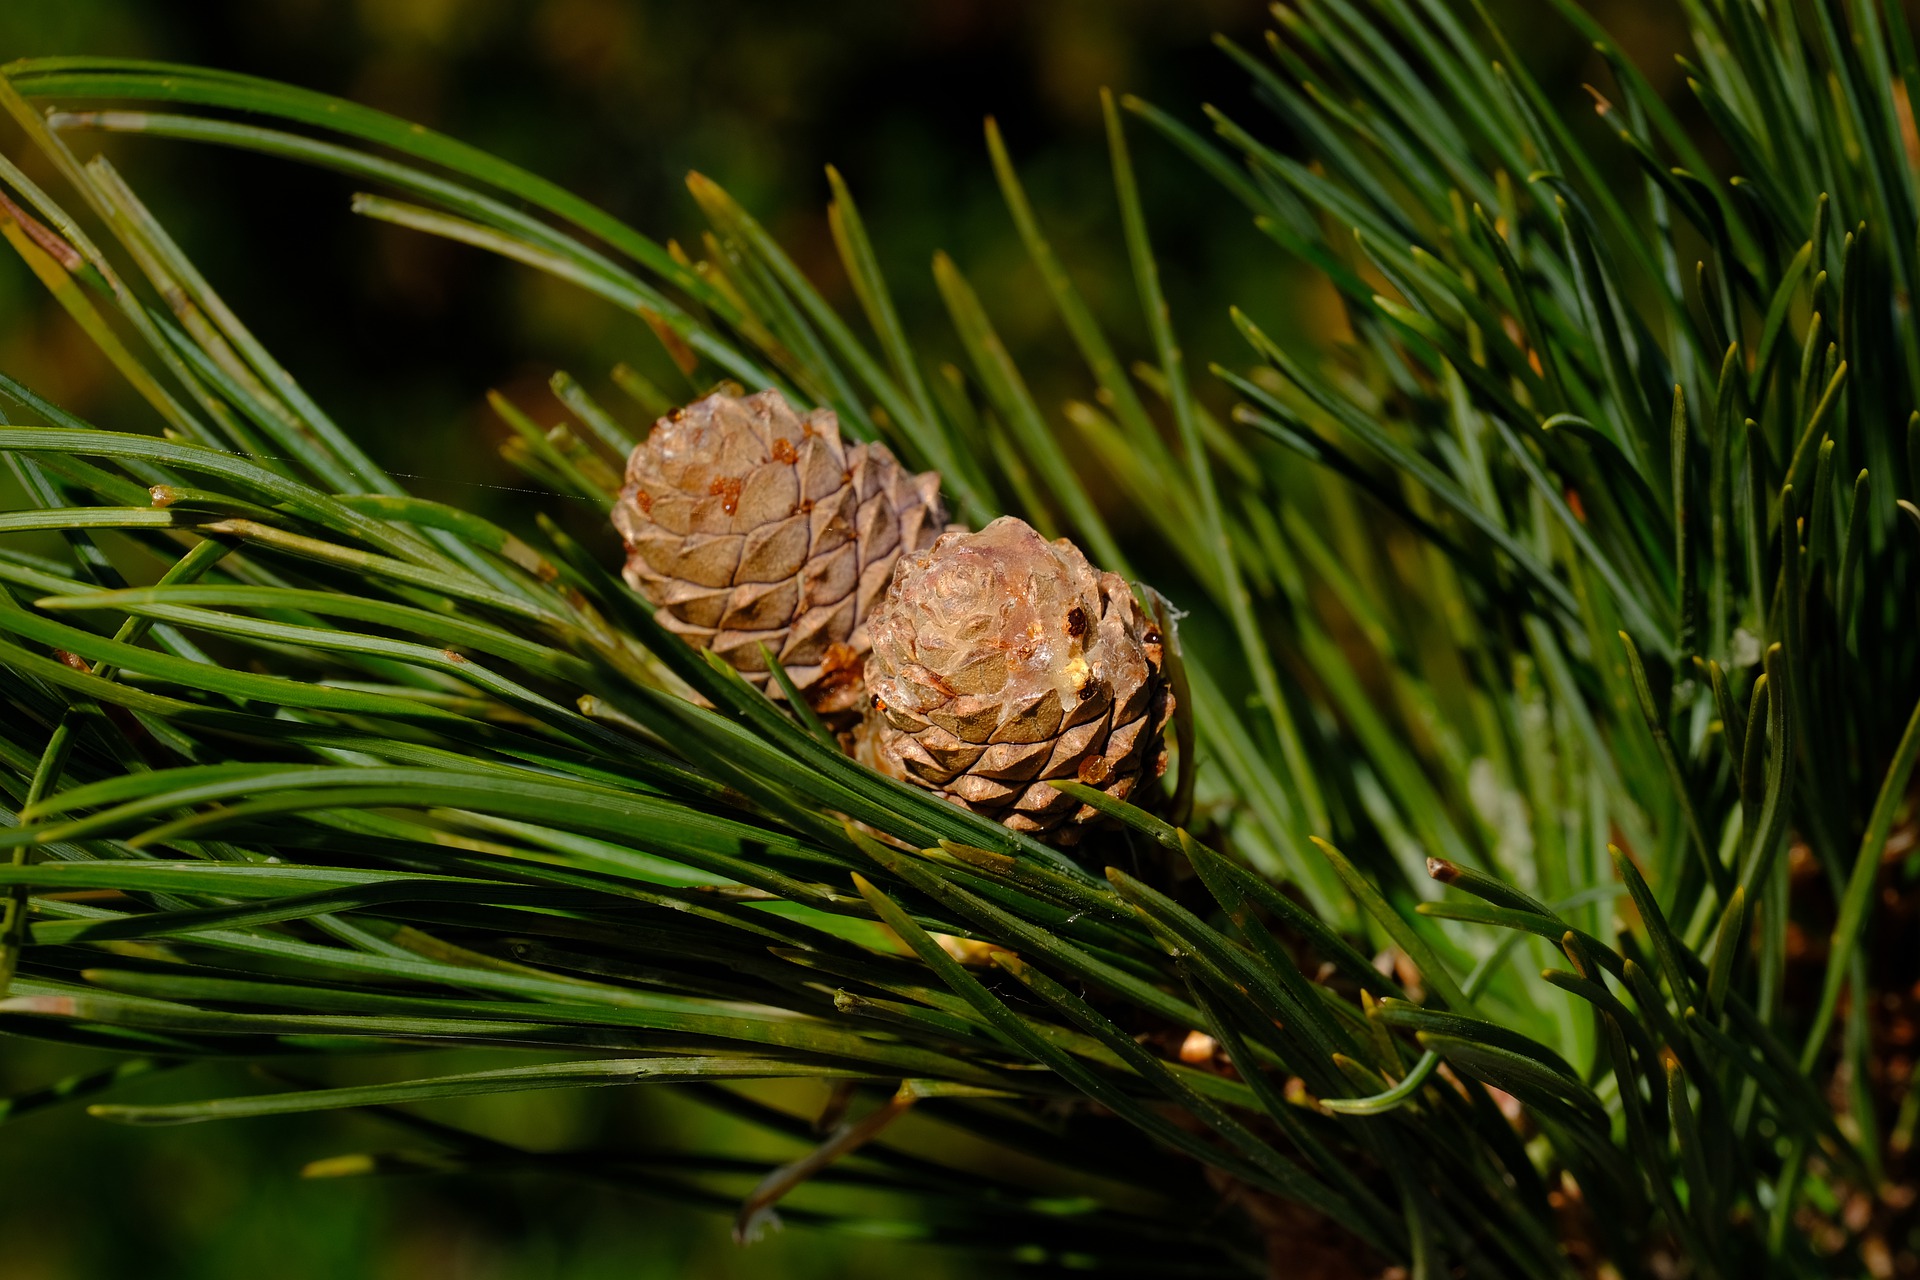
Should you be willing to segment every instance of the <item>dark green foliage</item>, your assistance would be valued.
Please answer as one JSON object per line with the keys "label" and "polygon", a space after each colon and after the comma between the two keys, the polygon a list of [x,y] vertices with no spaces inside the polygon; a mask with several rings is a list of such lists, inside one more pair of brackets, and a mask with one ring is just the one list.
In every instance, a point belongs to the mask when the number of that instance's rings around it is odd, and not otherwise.
{"label": "dark green foliage", "polygon": [[[924,365],[838,176],[831,228],[875,341],[833,311],[754,218],[704,177],[690,183],[713,228],[694,262],[517,168],[371,110],[229,73],[80,59],[13,63],[0,98],[70,187],[71,209],[0,161],[19,210],[0,229],[165,421],[167,435],[93,430],[8,379],[0,444],[30,500],[0,531],[58,531],[64,558],[0,550],[4,723],[6,1028],[165,1062],[234,1054],[275,1062],[404,1046],[511,1046],[528,1065],[98,1114],[152,1124],[586,1085],[720,1081],[804,1076],[853,1082],[878,1105],[748,1200],[743,1227],[804,1181],[802,1220],[915,1233],[1036,1265],[1202,1274],[1266,1269],[1254,1222],[1218,1220],[1219,1186],[1287,1200],[1421,1277],[1574,1275],[1598,1255],[1634,1275],[1665,1253],[1706,1276],[1827,1274],[1793,1217],[1879,1180],[1885,1155],[1868,1072],[1868,911],[1920,746],[1914,447],[1920,386],[1915,170],[1901,138],[1914,41],[1896,5],[1691,0],[1690,86],[1713,133],[1696,139],[1572,0],[1553,0],[1616,75],[1587,121],[1527,73],[1496,28],[1436,0],[1321,0],[1281,9],[1270,58],[1228,47],[1279,123],[1212,116],[1213,140],[1146,103],[1104,104],[1123,230],[1150,347],[1130,369],[1079,298],[991,125],[987,143],[1021,237],[1087,366],[1088,399],[1054,415],[1036,401],[957,264],[933,264],[970,371]],[[1149,540],[1184,621],[1176,825],[1119,805],[1106,873],[863,770],[726,669],[680,647],[594,557],[552,523],[513,532],[403,492],[273,362],[108,165],[69,150],[87,129],[194,139],[331,167],[391,194],[357,197],[357,211],[508,255],[646,316],[686,379],[665,391],[623,375],[647,414],[727,378],[835,408],[847,429],[941,470],[965,519],[1016,510],[1123,573]],[[1350,331],[1320,350],[1284,349],[1236,313],[1246,343],[1197,384],[1160,286],[1128,148],[1158,133],[1336,290]],[[554,491],[599,504],[636,428],[557,374],[573,423],[547,429],[504,400],[512,457]],[[869,1140],[908,1105],[1106,1188],[1070,1198]],[[537,1167],[626,1185],[635,1175],[602,1153],[531,1156],[437,1125],[435,1168]],[[1812,1001],[1788,1000],[1789,912],[1834,903],[1829,959]],[[881,1175],[898,1195],[884,1228],[833,1195]],[[644,1184],[700,1204],[717,1195],[698,1161]],[[1790,904],[1789,843],[1803,842],[1826,879]],[[1210,1034],[1232,1073],[1172,1052],[1192,1030]],[[1524,1104],[1526,1143],[1476,1081]],[[1823,1083],[1838,1068],[1853,1085],[1837,1118]],[[1389,945],[1411,963],[1387,978],[1367,958]],[[1586,1212],[1554,1213],[1565,1172]]]}

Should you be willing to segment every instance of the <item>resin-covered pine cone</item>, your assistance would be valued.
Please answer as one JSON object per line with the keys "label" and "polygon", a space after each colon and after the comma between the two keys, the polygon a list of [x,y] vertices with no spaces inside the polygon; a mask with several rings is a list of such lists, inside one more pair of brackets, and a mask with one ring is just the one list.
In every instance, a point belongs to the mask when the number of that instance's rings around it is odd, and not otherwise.
{"label": "resin-covered pine cone", "polygon": [[867,672],[871,700],[859,748],[866,763],[1019,830],[1065,845],[1076,843],[1099,813],[1046,783],[1050,779],[1075,779],[1124,800],[1165,770],[1163,731],[1172,708],[1159,631],[1147,620],[1123,578],[1094,570],[1080,550],[1064,539],[1050,543],[1021,520],[1002,516],[977,533],[948,532],[922,553],[901,556],[890,588],[868,622],[874,644]]}
{"label": "resin-covered pine cone", "polygon": [[715,393],[656,422],[646,442],[633,452],[613,518],[627,545],[626,580],[654,606],[660,621],[696,647],[711,649],[762,688],[770,677],[759,646],[771,650],[810,704],[819,712],[847,712],[862,703],[868,617],[888,585],[899,554],[929,546],[946,526],[937,473],[909,474],[883,444],[843,444],[834,412],[820,409],[798,416],[779,392],[770,390],[742,398]]}

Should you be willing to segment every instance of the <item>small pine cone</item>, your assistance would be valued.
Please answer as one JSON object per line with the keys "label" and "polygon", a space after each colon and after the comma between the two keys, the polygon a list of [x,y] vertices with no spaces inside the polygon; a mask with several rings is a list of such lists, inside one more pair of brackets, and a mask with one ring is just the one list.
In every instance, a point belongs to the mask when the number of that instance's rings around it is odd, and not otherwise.
{"label": "small pine cone", "polygon": [[646,442],[633,451],[612,520],[627,543],[626,580],[656,608],[660,622],[696,648],[710,649],[764,689],[770,680],[760,644],[772,651],[810,704],[821,713],[848,712],[862,704],[869,614],[886,589],[901,550],[920,550],[937,538],[947,523],[938,473],[909,474],[883,444],[844,444],[833,411],[820,409],[798,416],[777,390],[747,396],[711,395],[656,422]]}
{"label": "small pine cone", "polygon": [[872,615],[871,704],[858,747],[866,763],[1023,832],[1071,846],[1100,814],[1047,784],[1048,779],[1075,779],[1123,800],[1166,769],[1163,732],[1172,708],[1160,637],[1121,576],[1096,571],[1067,539],[1049,542],[1021,520],[1002,516],[977,533],[948,532],[923,553],[901,556],[888,593]]}

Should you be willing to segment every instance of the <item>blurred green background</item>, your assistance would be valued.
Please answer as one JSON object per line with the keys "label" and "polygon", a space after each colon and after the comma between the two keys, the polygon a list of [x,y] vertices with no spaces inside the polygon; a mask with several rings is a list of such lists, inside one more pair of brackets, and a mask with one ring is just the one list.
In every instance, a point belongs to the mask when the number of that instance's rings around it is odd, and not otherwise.
{"label": "blurred green background", "polygon": [[[1246,0],[513,0],[8,0],[0,5],[0,57],[78,51],[186,60],[280,78],[373,104],[495,151],[575,190],[659,239],[697,237],[704,224],[683,183],[689,169],[706,172],[762,218],[835,302],[852,305],[827,231],[825,163],[835,163],[852,186],[908,321],[936,355],[955,355],[928,266],[936,248],[952,252],[990,303],[1007,342],[1037,374],[1043,404],[1069,393],[1044,375],[1068,351],[1010,226],[984,151],[982,118],[995,114],[1052,235],[1096,307],[1126,337],[1140,330],[1130,277],[1096,268],[1117,261],[1119,235],[1098,112],[1103,84],[1190,108],[1214,96],[1238,111],[1250,95],[1209,40],[1217,30],[1256,42],[1264,13]],[[247,321],[328,409],[395,470],[423,477],[430,496],[497,509],[511,498],[447,489],[455,483],[516,485],[518,475],[476,441],[503,438],[481,398],[490,386],[545,409],[547,375],[564,367],[618,405],[605,373],[618,359],[666,370],[645,326],[546,277],[477,252],[350,215],[346,180],[265,159],[171,142],[81,135],[75,145],[108,153]],[[1221,346],[1234,339],[1221,302],[1225,280],[1260,298],[1285,298],[1286,268],[1254,229],[1167,148],[1146,146],[1140,156],[1174,304]],[[72,326],[49,321],[19,263],[0,262],[0,365],[37,375],[42,391],[85,417],[140,411]]]}
{"label": "blurred green background", "polygon": [[[982,116],[996,115],[1049,230],[1103,322],[1126,343],[1140,333],[1132,282],[1123,270],[1099,118],[1100,86],[1139,93],[1193,119],[1202,100],[1275,130],[1209,37],[1218,30],[1256,44],[1266,15],[1253,0],[0,0],[0,58],[80,52],[191,61],[289,80],[382,107],[495,151],[571,187],[661,240],[702,225],[681,180],[694,167],[714,177],[767,223],[834,300],[849,301],[826,230],[824,162],[836,163],[854,189],[910,327],[934,355],[953,351],[927,266],[936,247],[950,250],[975,281],[1045,406],[1085,390],[1003,210],[980,137]],[[649,1277],[982,1277],[1012,1264],[946,1259],[919,1245],[788,1230],[743,1251],[731,1243],[725,1216],[532,1177],[299,1180],[307,1160],[422,1143],[369,1116],[131,1131],[57,1107],[0,1127],[0,1276],[6,1280],[390,1277],[394,1280]],[[338,420],[424,494],[521,521],[534,501],[492,448],[505,434],[483,406],[493,386],[545,411],[547,375],[566,367],[612,404],[607,369],[660,358],[642,324],[545,277],[467,249],[353,217],[342,180],[267,160],[166,142],[81,138],[81,150],[105,149],[244,318]],[[1245,305],[1271,333],[1318,340],[1341,327],[1325,293],[1290,267],[1225,199],[1174,156],[1142,139],[1137,154],[1170,300],[1195,361],[1238,358],[1225,304]],[[640,1089],[519,1096],[446,1110],[444,1116],[529,1146],[710,1147],[777,1160],[798,1153],[693,1106]],[[0,260],[0,368],[102,426],[144,425],[146,412],[10,254]],[[1509,32],[1553,82],[1576,96],[1585,50],[1527,0],[1513,0]],[[1672,78],[1669,4],[1648,0],[1595,7],[1658,80]],[[0,1039],[0,1092],[32,1088],[90,1064],[71,1050]],[[129,1095],[214,1096],[262,1087],[239,1070],[205,1065],[129,1085]],[[818,1109],[825,1094],[797,1087],[777,1099],[795,1113]],[[403,1074],[406,1063],[373,1061],[356,1078]],[[0,147],[20,156],[18,135],[0,129]]]}

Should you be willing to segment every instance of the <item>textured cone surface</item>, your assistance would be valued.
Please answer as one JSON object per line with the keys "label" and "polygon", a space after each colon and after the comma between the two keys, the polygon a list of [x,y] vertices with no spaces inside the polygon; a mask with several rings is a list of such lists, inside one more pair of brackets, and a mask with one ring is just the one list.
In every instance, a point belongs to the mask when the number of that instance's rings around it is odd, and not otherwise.
{"label": "textured cone surface", "polygon": [[946,526],[937,473],[907,473],[883,444],[844,444],[830,409],[797,415],[779,392],[770,390],[744,398],[713,394],[656,422],[646,442],[633,452],[613,519],[627,546],[625,577],[655,607],[660,621],[696,647],[712,650],[763,688],[770,678],[760,645],[772,651],[811,705],[822,712],[847,711],[861,704],[870,612],[887,588],[900,553],[928,547]]}
{"label": "textured cone surface", "polygon": [[1123,800],[1164,771],[1163,730],[1173,705],[1162,667],[1162,642],[1120,576],[1096,571],[1068,540],[1049,542],[1021,520],[1002,516],[977,533],[948,532],[922,553],[901,556],[891,587],[871,618],[870,703],[859,749],[867,763],[1014,828],[1064,844],[1073,844],[1100,814],[1047,784],[1050,779],[1078,780]]}

